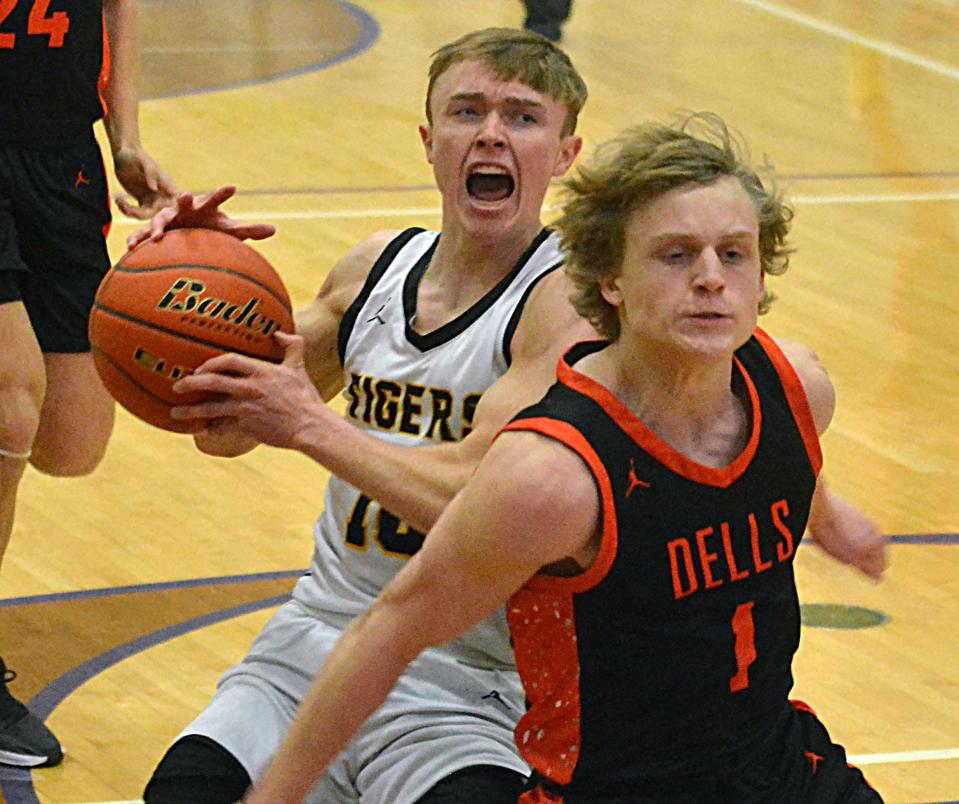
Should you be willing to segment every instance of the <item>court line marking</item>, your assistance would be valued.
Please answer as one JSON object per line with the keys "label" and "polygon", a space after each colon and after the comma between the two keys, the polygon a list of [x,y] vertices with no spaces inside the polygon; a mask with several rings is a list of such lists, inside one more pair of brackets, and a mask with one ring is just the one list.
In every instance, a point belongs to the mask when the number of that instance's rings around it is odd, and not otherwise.
{"label": "court line marking", "polygon": [[[61,703],[86,682],[118,663],[140,652],[161,643],[212,624],[280,604],[289,598],[288,594],[249,602],[193,618],[187,621],[162,628],[150,634],[142,635],[115,647],[74,668],[52,682],[28,703],[43,720]],[[959,758],[959,748],[858,755],[849,757],[850,761],[860,765],[889,763],[950,760]],[[3,769],[0,773],[0,790],[11,804],[39,804],[30,770],[19,769]],[[893,535],[890,540],[903,540],[941,538],[947,543],[954,543],[959,534],[939,534]],[[64,597],[110,594],[111,588],[58,595]],[[190,580],[143,585],[150,588],[172,586],[179,587],[192,585]],[[292,575],[300,572],[294,570],[275,573],[257,573],[246,577],[259,580],[265,576]],[[193,584],[206,585],[221,578],[194,579]],[[102,802],[99,804],[143,804],[137,800],[118,802]],[[14,598],[7,601],[29,602],[30,598]],[[228,576],[230,580],[240,580],[244,576]],[[959,804],[959,802],[942,802],[939,804]],[[53,596],[42,595],[36,597],[46,599]],[[121,587],[126,591],[136,587]]]}
{"label": "court line marking", "polygon": [[857,765],[865,765],[895,763],[907,763],[927,761],[935,761],[959,759],[959,748],[951,748],[949,749],[929,750],[852,755],[847,757],[850,763]]}
{"label": "court line marking", "polygon": [[888,57],[959,82],[959,68],[939,62],[888,42],[859,34],[844,27],[823,21],[813,16],[790,10],[762,0],[734,0],[739,3],[840,39],[875,51]]}
{"label": "court line marking", "polygon": [[264,86],[276,82],[297,77],[330,68],[359,56],[372,47],[380,37],[380,27],[376,19],[364,9],[346,0],[338,0],[339,5],[359,24],[355,41],[347,49],[322,59],[317,63],[297,68],[289,72],[251,80],[208,87],[202,87],[180,91],[165,92],[147,97],[141,97],[141,101],[148,101],[185,97],[251,87]]}
{"label": "court line marking", "polygon": [[[310,209],[279,211],[257,210],[238,212],[238,217],[247,220],[316,220],[345,219],[441,216],[442,210],[437,206],[412,207],[324,210]],[[939,193],[914,193],[812,196],[805,195],[786,197],[787,204],[816,206],[822,205],[955,202],[959,201],[959,192]],[[118,214],[114,225],[134,226],[139,227],[145,224],[141,221]],[[556,205],[545,205],[543,211],[558,211],[560,207]]]}

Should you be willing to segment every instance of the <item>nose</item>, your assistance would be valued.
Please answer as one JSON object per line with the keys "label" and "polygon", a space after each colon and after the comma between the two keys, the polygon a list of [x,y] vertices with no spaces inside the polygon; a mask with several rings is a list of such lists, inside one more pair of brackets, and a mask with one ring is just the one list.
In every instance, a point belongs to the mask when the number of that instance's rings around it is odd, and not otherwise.
{"label": "nose", "polygon": [[713,248],[705,248],[696,262],[695,269],[694,282],[695,286],[710,291],[716,291],[724,287],[725,277],[722,260]]}
{"label": "nose", "polygon": [[504,122],[502,118],[497,112],[493,111],[486,115],[484,119],[483,124],[477,136],[476,142],[479,147],[484,147],[501,148],[505,146],[506,140]]}

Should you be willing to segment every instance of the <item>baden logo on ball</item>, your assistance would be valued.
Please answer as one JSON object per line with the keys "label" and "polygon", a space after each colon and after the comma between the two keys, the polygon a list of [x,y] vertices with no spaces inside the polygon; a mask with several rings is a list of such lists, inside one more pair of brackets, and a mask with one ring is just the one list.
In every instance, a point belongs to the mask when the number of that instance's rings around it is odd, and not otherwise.
{"label": "baden logo on ball", "polygon": [[95,366],[108,391],[125,409],[152,425],[178,432],[195,432],[199,424],[172,420],[168,411],[173,405],[203,402],[207,394],[174,394],[172,384],[215,355],[230,351],[279,363],[284,353],[272,335],[278,330],[294,331],[290,298],[278,274],[259,253],[236,238],[214,230],[178,229],[166,233],[158,242],[144,242],[123,256],[101,281],[90,318],[89,333]]}

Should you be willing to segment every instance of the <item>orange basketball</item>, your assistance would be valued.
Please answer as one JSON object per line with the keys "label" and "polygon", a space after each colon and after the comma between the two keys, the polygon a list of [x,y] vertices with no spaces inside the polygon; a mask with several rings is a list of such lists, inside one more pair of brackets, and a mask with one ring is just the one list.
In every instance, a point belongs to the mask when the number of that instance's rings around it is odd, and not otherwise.
{"label": "orange basketball", "polygon": [[89,336],[96,368],[108,391],[124,408],[151,425],[177,432],[195,432],[197,423],[173,420],[168,412],[172,405],[203,402],[205,394],[177,394],[172,391],[173,382],[193,372],[206,359],[228,351],[279,362],[284,353],[272,335],[277,329],[292,334],[294,327],[289,296],[278,274],[257,251],[230,235],[209,229],[173,229],[156,242],[144,242],[125,254],[107,273],[98,288],[89,321]]}

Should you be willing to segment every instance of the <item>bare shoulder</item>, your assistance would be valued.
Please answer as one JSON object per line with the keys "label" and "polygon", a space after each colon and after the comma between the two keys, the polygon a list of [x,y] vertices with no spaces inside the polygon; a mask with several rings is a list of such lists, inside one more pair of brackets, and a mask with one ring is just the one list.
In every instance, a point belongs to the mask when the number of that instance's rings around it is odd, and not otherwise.
{"label": "bare shoulder", "polygon": [[396,231],[381,231],[364,240],[339,259],[331,269],[313,301],[305,307],[297,310],[295,316],[296,330],[305,340],[305,364],[311,378],[325,399],[330,399],[342,386],[343,377],[337,347],[337,335],[340,324],[349,307],[360,293],[370,271],[383,250],[396,235]]}
{"label": "bare shoulder", "polygon": [[313,301],[304,309],[297,312],[297,328],[300,333],[309,322],[312,316],[322,311],[340,318],[358,294],[377,259],[391,240],[397,235],[396,231],[388,230],[378,232],[358,244],[336,262],[330,270]]}
{"label": "bare shoulder", "polygon": [[510,520],[514,527],[522,530],[524,540],[529,540],[529,547],[535,550],[542,565],[579,553],[592,537],[599,517],[599,501],[592,475],[581,457],[563,443],[531,431],[507,430],[498,437],[481,463],[474,479],[484,498],[484,504],[495,520]]}
{"label": "bare shoulder", "polygon": [[343,312],[358,294],[373,266],[386,247],[398,234],[398,230],[384,230],[378,232],[359,243],[336,262],[330,271],[318,294],[317,299],[342,296],[350,297],[342,307]]}
{"label": "bare shoulder", "polygon": [[776,337],[775,341],[797,373],[808,399],[819,434],[825,432],[832,418],[836,403],[835,390],[826,368],[814,350],[804,344]]}
{"label": "bare shoulder", "polygon": [[590,324],[577,313],[569,301],[573,288],[564,270],[554,270],[537,284],[527,301],[511,345],[511,351],[514,357],[537,356],[546,352],[556,359],[570,346],[579,341],[598,338],[597,334]]}

